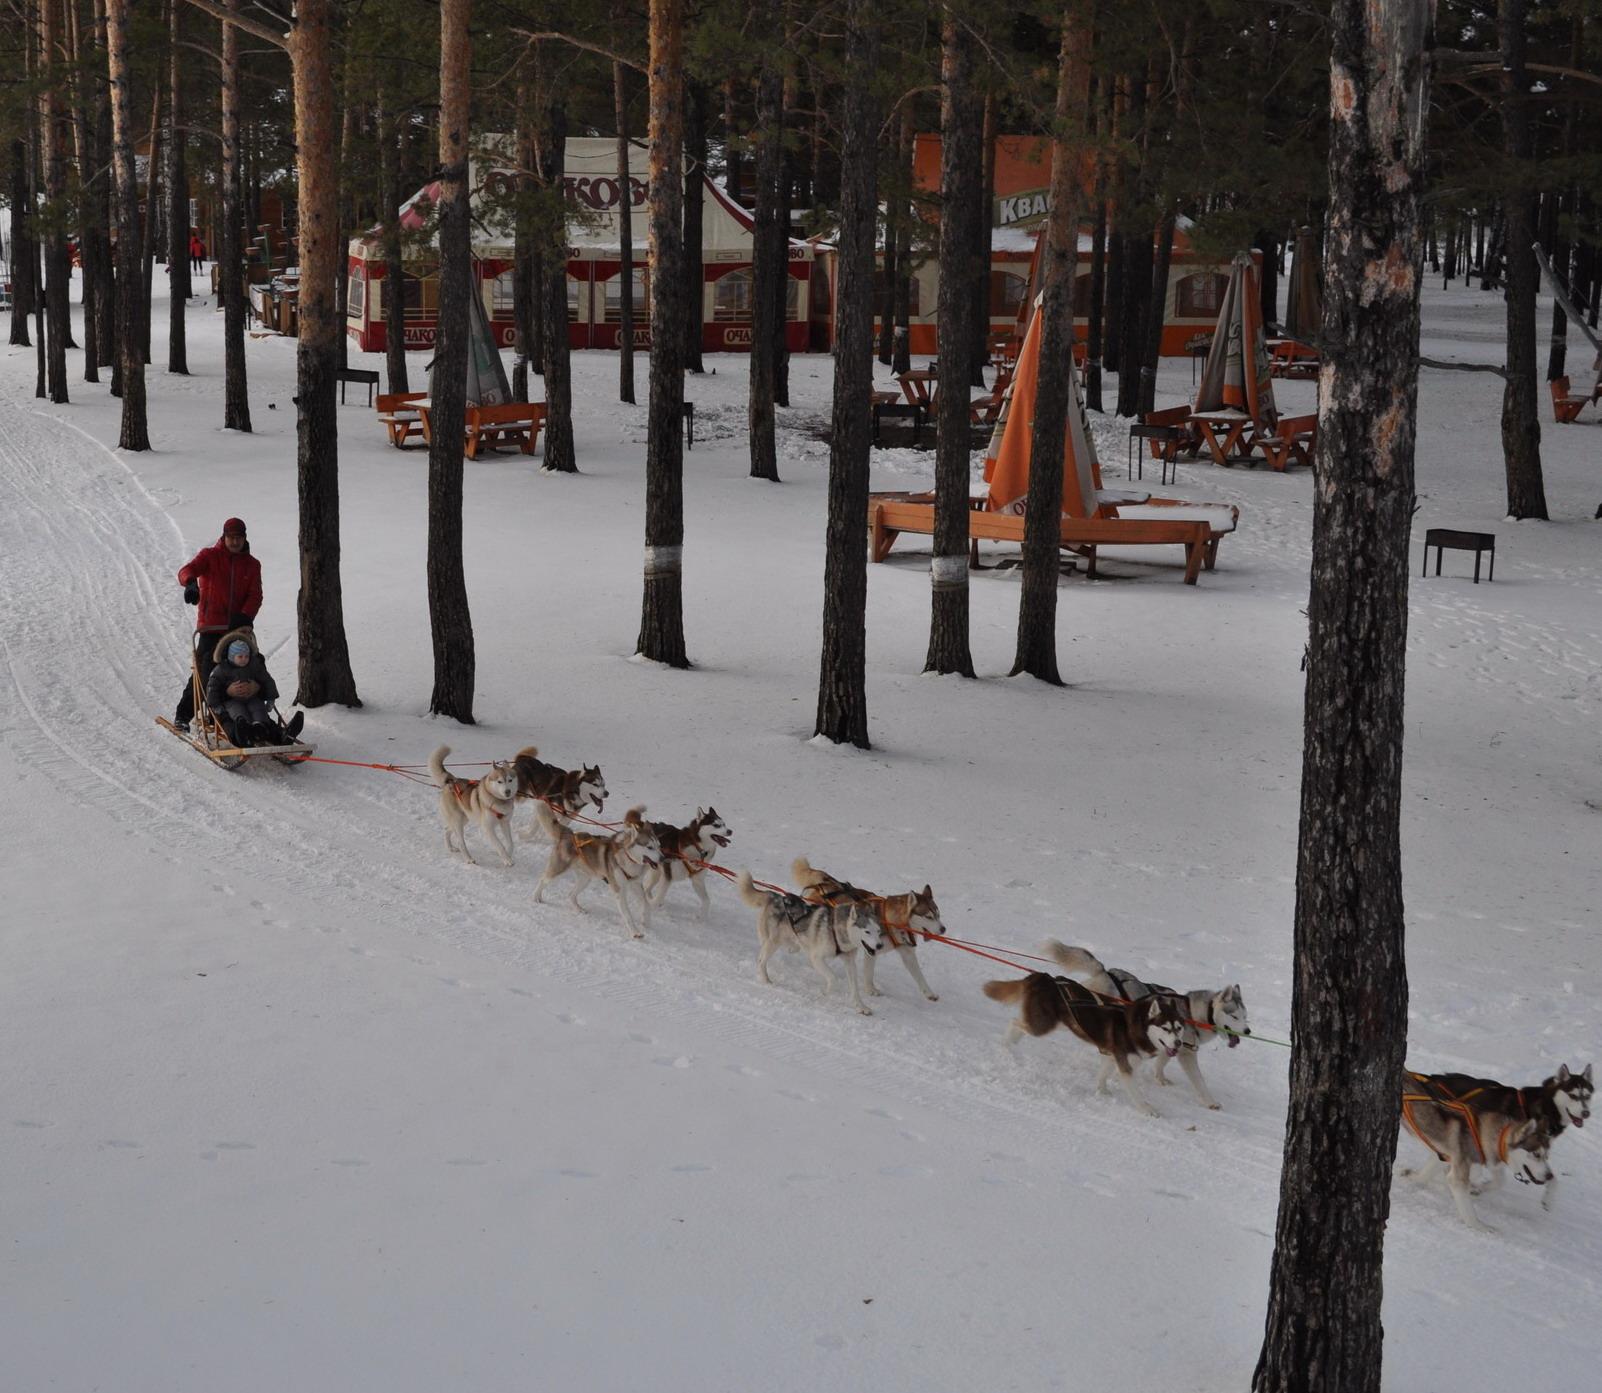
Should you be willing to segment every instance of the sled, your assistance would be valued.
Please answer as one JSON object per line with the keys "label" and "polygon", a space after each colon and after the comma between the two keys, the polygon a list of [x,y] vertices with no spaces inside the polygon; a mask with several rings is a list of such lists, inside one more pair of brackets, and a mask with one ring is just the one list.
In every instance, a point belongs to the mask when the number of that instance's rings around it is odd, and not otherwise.
{"label": "sled", "polygon": [[[192,651],[192,685],[195,713],[188,732],[179,729],[172,720],[156,716],[156,723],[221,767],[232,770],[239,768],[253,758],[270,757],[286,765],[293,765],[312,755],[315,747],[298,741],[279,745],[240,748],[234,745],[219,720],[210,710],[205,701],[199,670],[198,656]],[[273,715],[281,726],[285,723],[275,705]]]}

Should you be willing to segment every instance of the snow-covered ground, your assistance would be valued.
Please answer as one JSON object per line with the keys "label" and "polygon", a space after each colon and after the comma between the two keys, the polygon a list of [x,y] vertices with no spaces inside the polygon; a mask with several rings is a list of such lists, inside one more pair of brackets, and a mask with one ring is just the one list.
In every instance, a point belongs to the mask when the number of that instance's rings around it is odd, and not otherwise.
{"label": "snow-covered ground", "polygon": [[[292,342],[248,341],[255,435],[222,433],[220,317],[198,300],[189,312],[191,378],[162,372],[165,306],[158,306],[149,454],[116,452],[118,404],[72,369],[71,406],[35,402],[32,350],[0,349],[0,1061],[0,1360],[8,1390],[875,1390],[1244,1389],[1259,1345],[1275,1207],[1288,1052],[1263,1042],[1203,1058],[1223,1111],[1205,1112],[1183,1086],[1162,1092],[1155,1122],[1094,1091],[1095,1056],[1060,1037],[1002,1050],[1005,1013],[977,990],[999,966],[941,944],[922,950],[935,1005],[890,961],[870,1020],[788,958],[759,986],[752,914],[720,883],[707,925],[680,888],[644,943],[628,942],[604,894],[587,917],[530,900],[542,853],[521,846],[515,870],[446,857],[432,793],[395,775],[334,764],[218,771],[152,723],[178,696],[190,623],[173,572],[234,513],[246,518],[267,586],[258,630],[279,681],[293,690],[297,574]],[[575,356],[579,476],[552,478],[515,453],[467,465],[465,535],[479,679],[476,728],[427,718],[431,670],[424,573],[426,454],[391,450],[357,394],[340,412],[345,610],[362,710],[313,710],[307,736],[331,759],[419,764],[442,742],[465,764],[534,744],[559,763],[600,762],[613,799],[677,821],[711,801],[736,830],[725,862],[783,881],[796,854],[881,890],[932,882],[955,935],[1028,953],[1048,933],[1180,986],[1241,982],[1259,1033],[1287,1032],[1311,487],[1310,476],[1182,464],[1177,494],[1239,503],[1242,524],[1197,588],[1181,585],[1177,557],[1108,554],[1104,580],[1064,579],[1059,614],[1065,692],[1010,678],[1017,572],[973,577],[974,682],[926,677],[927,541],[909,537],[869,579],[870,754],[814,746],[830,360],[796,357],[777,487],[746,478],[743,358],[689,383],[698,436],[685,465],[687,673],[632,662],[641,580],[645,408],[617,405],[615,358]],[[1423,372],[1417,523],[1496,531],[1496,581],[1472,586],[1463,554],[1412,588],[1404,830],[1414,1063],[1530,1082],[1596,1051],[1602,699],[1602,431],[1542,422],[1550,524],[1504,521],[1496,377]],[[1462,1228],[1445,1193],[1398,1189],[1387,1248],[1387,1386],[1400,1391],[1577,1386],[1602,1352],[1602,1161],[1592,1129],[1560,1139],[1555,1210],[1518,1185],[1478,1201],[1495,1237]],[[1427,354],[1499,362],[1499,301],[1458,288],[1426,301]],[[877,453],[875,483],[904,487],[930,476],[930,454]],[[1164,363],[1163,401],[1184,399],[1192,365]],[[1121,430],[1102,428],[1109,484],[1122,483]],[[1311,409],[1311,385],[1281,384],[1282,404]]]}

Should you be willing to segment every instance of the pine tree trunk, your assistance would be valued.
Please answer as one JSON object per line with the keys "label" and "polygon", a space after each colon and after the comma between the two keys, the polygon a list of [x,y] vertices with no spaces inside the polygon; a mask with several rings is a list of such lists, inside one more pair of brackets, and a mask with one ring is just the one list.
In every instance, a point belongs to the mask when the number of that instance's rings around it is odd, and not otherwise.
{"label": "pine tree trunk", "polygon": [[1141,367],[1145,356],[1148,324],[1147,304],[1151,289],[1154,258],[1153,249],[1153,227],[1141,225],[1129,233],[1125,241],[1125,255],[1122,320],[1119,332],[1119,386],[1116,413],[1121,416],[1135,416],[1139,411]]}
{"label": "pine tree trunk", "polygon": [[1262,270],[1260,280],[1260,303],[1264,324],[1278,324],[1280,320],[1278,309],[1278,283],[1282,245],[1280,240],[1273,232],[1263,231],[1258,234],[1256,245],[1262,255]]}
{"label": "pine tree trunk", "polygon": [[468,187],[471,45],[469,35],[471,0],[442,0],[440,11],[440,105],[439,150],[441,194],[438,206],[439,310],[431,384],[431,440],[429,456],[427,582],[434,665],[430,712],[473,724],[475,649],[462,556],[465,394],[470,328],[469,297],[476,292],[471,262]]}
{"label": "pine tree trunk", "polygon": [[665,330],[652,336],[649,386],[644,581],[638,654],[679,669],[689,667],[684,638],[682,592],[683,510],[683,339],[667,329],[682,320],[684,291],[682,226],[684,91],[684,0],[650,0],[649,135],[649,218],[652,324]]}
{"label": "pine tree trunk", "polygon": [[132,138],[131,81],[128,65],[128,0],[106,0],[108,77],[110,85],[118,232],[117,279],[120,380],[122,399],[119,448],[140,452],[150,448],[146,415],[145,362],[140,339],[141,258],[141,231]]}
{"label": "pine tree trunk", "polygon": [[332,56],[333,0],[299,0],[291,41],[299,197],[299,334],[297,346],[297,472],[299,515],[300,586],[297,601],[298,671],[297,704],[314,707],[334,702],[353,707],[360,704],[351,670],[343,617],[336,400],[339,341],[343,331],[336,303],[337,270],[344,251],[339,238],[339,196],[334,115]]}
{"label": "pine tree trunk", "polygon": [[[778,278],[784,273],[782,233],[778,225],[778,190],[782,152],[781,104],[783,77],[772,49],[765,53],[756,81],[756,147],[752,245],[751,324],[748,389],[749,477],[777,482],[774,401],[774,383],[777,346],[773,323]],[[762,0],[753,18],[759,31],[766,35],[770,44],[778,42],[780,8],[776,0]]]}
{"label": "pine tree trunk", "polygon": [[688,79],[685,103],[685,157],[683,214],[685,294],[684,334],[685,369],[696,374],[704,373],[703,353],[705,301],[703,241],[704,193],[707,156],[708,93],[705,85]]}
{"label": "pine tree trunk", "polygon": [[181,13],[186,7],[178,0],[171,0],[169,11],[169,33],[170,53],[167,149],[167,190],[168,194],[167,249],[170,302],[167,371],[172,374],[188,375],[185,324],[186,304],[193,291],[190,270],[189,241],[190,226],[188,181],[181,95]]}
{"label": "pine tree trunk", "polygon": [[384,274],[381,285],[381,311],[385,329],[386,380],[389,393],[397,394],[410,392],[406,355],[404,301],[404,263],[401,230],[397,214],[399,203],[399,132],[388,110],[381,86],[377,95],[376,119],[379,161],[379,180],[384,260]]}
{"label": "pine tree trunk", "polygon": [[899,213],[896,236],[896,274],[893,291],[894,336],[891,369],[897,375],[910,372],[910,311],[912,280],[916,269],[912,256],[913,219],[910,204],[914,131],[913,105],[907,101],[903,106],[897,145],[897,193]]}
{"label": "pine tree trunk", "polygon": [[[1541,463],[1537,373],[1536,304],[1538,273],[1532,246],[1534,234],[1534,193],[1510,188],[1504,203],[1506,266],[1507,375],[1502,406],[1501,429],[1505,465],[1508,515],[1516,519],[1547,519]],[[1501,115],[1507,155],[1513,168],[1522,170],[1534,160],[1526,67],[1526,19],[1528,0],[1500,0],[1497,13],[1502,62],[1499,77]]]}
{"label": "pine tree trunk", "polygon": [[729,78],[723,84],[724,144],[725,160],[725,181],[726,191],[730,199],[743,206],[742,186],[744,181],[743,159],[740,150],[738,128],[736,124],[735,99],[735,79]]}
{"label": "pine tree trunk", "polygon": [[1120,188],[1112,204],[1108,241],[1102,360],[1108,370],[1117,373],[1121,360],[1121,334],[1124,312],[1125,266],[1128,238],[1122,225],[1123,217],[1121,212],[1122,192]]}
{"label": "pine tree trunk", "polygon": [[620,192],[619,202],[620,260],[619,398],[622,403],[635,404],[634,361],[633,262],[630,167],[627,132],[627,114],[624,64],[613,61],[614,104],[617,139],[617,179]]}
{"label": "pine tree trunk", "polygon": [[[221,48],[221,77],[222,177],[218,275],[224,316],[225,387],[224,428],[247,433],[252,432],[245,351],[246,298],[243,232],[241,143],[240,136],[240,31],[234,24],[222,25]],[[244,0],[227,0],[229,10],[238,11]]]}
{"label": "pine tree trunk", "polygon": [[[540,280],[542,294],[543,370],[547,411],[544,452],[545,472],[577,473],[571,385],[571,351],[567,316],[565,235],[560,246],[547,249]],[[548,105],[542,139],[541,172],[546,188],[561,190],[565,173],[566,110],[562,102],[554,98],[546,87]]]}
{"label": "pine tree trunk", "polygon": [[94,150],[94,139],[85,87],[93,74],[85,55],[80,7],[75,0],[66,7],[72,70],[72,115],[79,176],[79,239],[84,337],[84,382],[99,383],[99,336],[95,287],[98,271],[99,242],[97,224],[97,206],[92,186],[101,164]]}
{"label": "pine tree trunk", "polygon": [[877,336],[876,356],[882,365],[889,367],[894,363],[894,322],[895,296],[901,274],[898,263],[900,207],[899,195],[893,192],[887,201],[883,246],[882,265],[874,281],[874,300],[880,326]]}
{"label": "pine tree trunk", "polygon": [[992,235],[992,210],[994,206],[996,149],[998,134],[998,102],[993,90],[985,94],[981,129],[982,175],[980,192],[972,208],[972,220],[976,274],[972,282],[973,301],[969,365],[969,384],[977,388],[985,387],[984,370],[988,362],[991,305]]}
{"label": "pine tree trunk", "polygon": [[1148,322],[1146,344],[1142,359],[1137,409],[1140,414],[1154,410],[1155,382],[1161,359],[1162,340],[1167,308],[1167,293],[1176,229],[1177,204],[1170,200],[1157,232],[1157,245],[1147,305]]}
{"label": "pine tree trunk", "polygon": [[543,364],[536,333],[536,253],[528,197],[537,182],[536,76],[538,64],[535,58],[525,54],[519,65],[515,141],[518,188],[514,225],[513,306],[515,359],[512,386],[514,397],[520,401],[530,401],[529,374],[534,359]]}
{"label": "pine tree trunk", "polygon": [[66,163],[57,60],[61,36],[57,0],[39,0],[40,74],[45,84],[40,100],[41,159],[47,203],[54,213],[52,228],[46,242],[46,308],[48,317],[47,386],[49,401],[58,404],[68,403],[66,349],[70,333],[69,293],[70,265],[65,226]]}
{"label": "pine tree trunk", "polygon": [[981,271],[975,264],[974,208],[982,194],[981,106],[973,89],[973,52],[968,34],[949,13],[942,23],[942,125],[940,249],[938,308],[940,388],[936,401],[937,431],[934,532],[931,565],[931,627],[925,670],[974,676],[969,643],[968,565],[970,462],[968,363],[972,342],[972,278]]}
{"label": "pine tree trunk", "polygon": [[144,363],[148,366],[152,362],[151,347],[153,308],[154,265],[159,239],[158,215],[165,190],[166,174],[163,162],[165,153],[165,129],[161,120],[162,104],[166,86],[166,72],[158,68],[154,84],[150,122],[150,153],[147,169],[140,265],[140,344]]}
{"label": "pine tree trunk", "polygon": [[1410,529],[1413,507],[1421,252],[1418,217],[1428,99],[1427,41],[1433,8],[1428,0],[1334,0],[1331,9],[1330,213],[1326,240],[1322,337],[1326,356],[1315,467],[1314,522],[1295,923],[1290,1094],[1265,1337],[1252,1385],[1256,1393],[1378,1393],[1382,1362],[1382,1262],[1406,1043],[1407,991],[1399,834]]}
{"label": "pine tree trunk", "polygon": [[[1086,404],[1088,410],[1102,411],[1103,302],[1105,295],[1108,210],[1105,200],[1098,197],[1092,240],[1087,323]],[[1102,174],[1098,168],[1097,181],[1097,195],[1101,193]]]}
{"label": "pine tree trunk", "polygon": [[33,312],[32,269],[35,262],[31,240],[33,219],[25,213],[29,206],[28,144],[20,135],[11,142],[10,206],[12,210],[10,260],[12,275],[12,299],[9,343],[13,346],[32,346],[27,317]]}
{"label": "pine tree trunk", "polygon": [[836,301],[837,346],[832,408],[821,659],[815,733],[837,743],[869,748],[865,676],[867,561],[863,533],[868,501],[872,372],[872,313],[877,212],[877,113],[874,77],[878,64],[879,32],[874,0],[846,0],[843,14],[847,62],[841,112],[841,189],[838,278]]}
{"label": "pine tree trunk", "polygon": [[94,50],[90,70],[95,74],[94,139],[96,174],[92,186],[92,199],[95,215],[97,249],[95,274],[96,326],[98,337],[97,362],[110,367],[110,395],[120,398],[121,392],[117,296],[111,230],[114,220],[113,141],[109,81],[102,80],[107,71],[107,24],[105,0],[93,0]]}
{"label": "pine tree trunk", "polygon": [[[776,406],[789,407],[789,346],[787,334],[790,278],[789,273],[789,250],[793,183],[795,175],[793,154],[781,145],[776,204],[776,239],[779,255],[778,272],[774,282],[775,309],[772,324],[774,339],[773,399]],[[781,137],[786,130],[787,112],[795,106],[798,89],[793,76],[783,83],[779,125]]]}

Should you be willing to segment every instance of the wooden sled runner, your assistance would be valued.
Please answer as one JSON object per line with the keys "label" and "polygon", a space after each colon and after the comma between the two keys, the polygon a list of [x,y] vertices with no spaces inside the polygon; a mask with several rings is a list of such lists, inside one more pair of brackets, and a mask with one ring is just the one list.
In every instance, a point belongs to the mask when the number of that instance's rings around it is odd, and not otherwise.
{"label": "wooden sled runner", "polygon": [[[168,718],[156,717],[156,723],[219,766],[236,770],[253,758],[269,757],[291,766],[314,753],[314,747],[298,741],[280,745],[240,748],[234,745],[218,719],[206,704],[196,655],[192,652],[192,687],[195,712],[189,732],[182,731]],[[274,718],[280,718],[275,707]]]}

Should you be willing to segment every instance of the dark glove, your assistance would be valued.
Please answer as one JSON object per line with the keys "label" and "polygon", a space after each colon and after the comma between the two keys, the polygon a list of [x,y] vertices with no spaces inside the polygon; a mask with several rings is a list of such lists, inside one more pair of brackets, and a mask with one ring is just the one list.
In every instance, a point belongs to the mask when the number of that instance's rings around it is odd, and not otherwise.
{"label": "dark glove", "polygon": [[235,613],[229,616],[228,625],[229,629],[253,629],[254,617],[241,613]]}
{"label": "dark glove", "polygon": [[198,605],[200,598],[200,589],[197,581],[191,580],[184,586],[184,601],[190,605]]}

